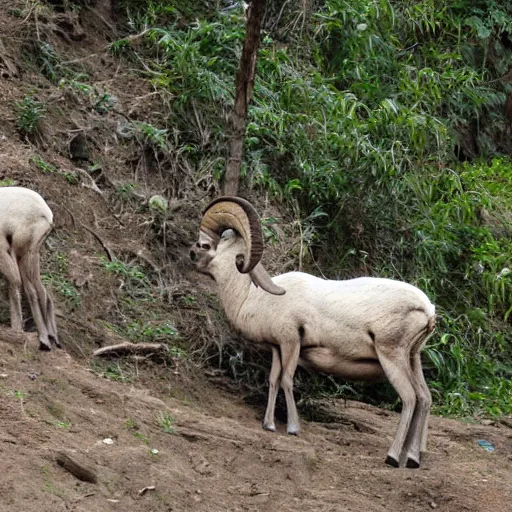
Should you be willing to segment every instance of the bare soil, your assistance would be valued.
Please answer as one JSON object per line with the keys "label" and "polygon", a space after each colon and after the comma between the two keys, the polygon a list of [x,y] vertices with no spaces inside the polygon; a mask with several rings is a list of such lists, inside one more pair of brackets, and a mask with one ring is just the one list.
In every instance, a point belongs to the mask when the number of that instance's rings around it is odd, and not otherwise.
{"label": "bare soil", "polygon": [[[3,327],[0,331],[0,451],[0,511],[22,511],[189,511],[302,510],[369,512],[384,510],[417,511],[436,509],[442,511],[509,512],[512,498],[512,430],[504,425],[471,425],[436,417],[431,421],[428,453],[420,470],[396,469],[385,466],[383,461],[398,422],[398,415],[356,402],[333,402],[328,405],[340,420],[329,424],[304,422],[301,437],[286,436],[284,424],[274,434],[260,429],[262,410],[247,407],[240,397],[221,390],[199,377],[180,386],[181,376],[170,378],[144,364],[137,379],[129,383],[113,382],[99,376],[63,351],[39,353],[34,334],[15,335]],[[98,474],[98,484],[82,482],[56,463],[55,455],[63,451]],[[477,443],[480,438],[493,442],[495,452],[485,452]],[[162,426],[161,417],[171,419],[166,433]],[[105,444],[104,439],[112,439],[113,444]]]}

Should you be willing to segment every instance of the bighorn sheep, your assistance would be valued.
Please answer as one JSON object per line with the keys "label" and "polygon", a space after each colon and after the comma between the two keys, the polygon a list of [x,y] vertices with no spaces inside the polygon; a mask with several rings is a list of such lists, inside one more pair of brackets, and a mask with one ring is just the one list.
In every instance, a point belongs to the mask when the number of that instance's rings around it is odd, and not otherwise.
{"label": "bighorn sheep", "polygon": [[57,331],[53,303],[50,296],[43,287],[40,276],[40,265],[39,254],[40,248],[52,228],[53,216],[52,212],[41,196],[32,190],[20,187],[6,187],[0,189],[0,272],[6,278],[9,289],[11,328],[15,330],[22,331],[21,287],[23,284],[39,335],[40,348],[44,350],[51,350],[51,342],[60,347]]}
{"label": "bighorn sheep", "polygon": [[397,467],[404,461],[408,467],[417,468],[420,464],[420,451],[426,451],[427,426],[431,397],[422,370],[420,352],[435,325],[435,308],[424,293],[410,284],[387,279],[365,277],[343,281],[324,280],[305,273],[291,272],[271,278],[260,262],[263,250],[263,239],[258,216],[251,204],[238,197],[222,197],[212,202],[204,211],[198,241],[189,251],[197,269],[214,277],[227,316],[232,326],[249,340],[270,345],[273,356],[269,379],[268,403],[263,423],[265,429],[275,431],[274,414],[276,397],[280,382],[285,394],[288,419],[288,434],[299,434],[299,421],[293,393],[293,379],[297,365],[353,380],[375,380],[386,376],[402,399],[403,407],[396,434],[386,458],[388,464]]}

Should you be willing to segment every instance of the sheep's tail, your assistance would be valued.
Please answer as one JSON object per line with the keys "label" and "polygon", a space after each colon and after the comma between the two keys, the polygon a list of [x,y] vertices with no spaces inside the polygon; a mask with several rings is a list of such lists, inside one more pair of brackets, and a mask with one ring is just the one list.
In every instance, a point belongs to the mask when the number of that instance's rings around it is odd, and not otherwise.
{"label": "sheep's tail", "polygon": [[428,317],[427,330],[427,334],[431,334],[433,331],[435,327],[436,319],[435,306],[431,304],[430,303],[430,308],[428,312],[427,313]]}

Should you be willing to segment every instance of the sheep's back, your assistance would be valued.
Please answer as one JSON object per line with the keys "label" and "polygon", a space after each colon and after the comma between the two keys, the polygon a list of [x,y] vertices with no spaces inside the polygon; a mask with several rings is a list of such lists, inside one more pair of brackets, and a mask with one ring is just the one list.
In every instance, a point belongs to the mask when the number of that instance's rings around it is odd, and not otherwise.
{"label": "sheep's back", "polygon": [[21,223],[23,225],[35,223],[44,219],[51,225],[53,221],[53,215],[51,210],[42,197],[36,191],[21,187],[2,187],[0,190],[0,230],[13,229]]}

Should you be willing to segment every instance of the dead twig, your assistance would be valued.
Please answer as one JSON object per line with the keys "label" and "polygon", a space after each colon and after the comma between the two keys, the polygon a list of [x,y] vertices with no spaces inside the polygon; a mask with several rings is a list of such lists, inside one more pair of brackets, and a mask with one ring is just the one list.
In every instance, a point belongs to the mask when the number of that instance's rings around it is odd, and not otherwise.
{"label": "dead twig", "polygon": [[82,183],[83,188],[88,188],[96,192],[100,195],[103,196],[103,191],[99,188],[94,180],[85,170],[78,167],[75,167],[75,169],[78,173],[86,178],[91,184],[89,185]]}
{"label": "dead twig", "polygon": [[138,492],[139,496],[143,496],[146,492],[151,490],[155,490],[157,488],[154,486],[147,486],[149,487],[145,487]]}
{"label": "dead twig", "polygon": [[95,53],[79,58],[67,61],[62,62],[61,65],[64,66],[77,63],[83,62],[83,61],[98,57],[100,55],[98,54],[93,54]]}
{"label": "dead twig", "polygon": [[122,221],[116,216],[103,192],[97,185],[95,181],[85,170],[78,167],[73,168],[82,176],[86,177],[91,184],[92,185],[88,185],[82,182],[82,186],[92,190],[99,194],[102,198],[108,211],[117,221],[120,225],[124,225]]}

